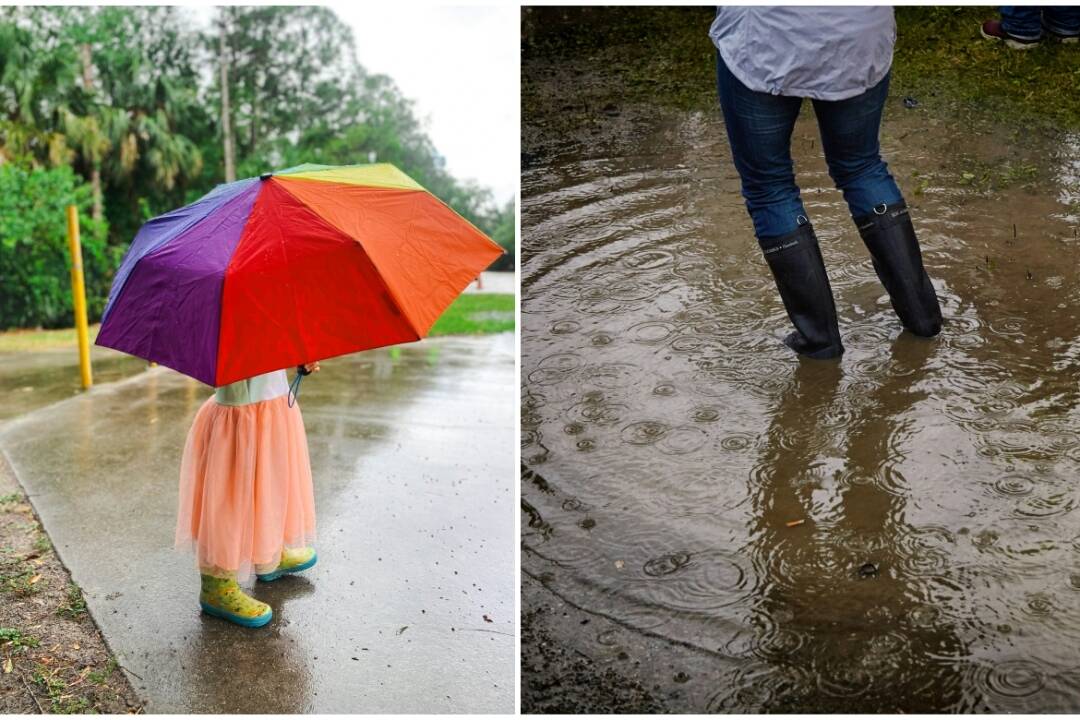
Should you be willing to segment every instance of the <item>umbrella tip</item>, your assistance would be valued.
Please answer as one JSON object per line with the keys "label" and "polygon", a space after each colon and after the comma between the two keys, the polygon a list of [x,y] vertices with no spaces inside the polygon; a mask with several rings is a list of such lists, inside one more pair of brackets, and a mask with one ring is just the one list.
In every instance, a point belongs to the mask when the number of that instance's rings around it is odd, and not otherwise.
{"label": "umbrella tip", "polygon": [[272,172],[267,172],[260,175],[260,180],[267,180],[271,178],[273,174]]}

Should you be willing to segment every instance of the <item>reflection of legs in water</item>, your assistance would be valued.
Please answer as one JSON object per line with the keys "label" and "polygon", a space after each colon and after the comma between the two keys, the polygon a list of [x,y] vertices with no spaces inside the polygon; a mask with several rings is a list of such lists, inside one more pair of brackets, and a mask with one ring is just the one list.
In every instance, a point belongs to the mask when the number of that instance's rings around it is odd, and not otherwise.
{"label": "reflection of legs in water", "polygon": [[933,345],[899,338],[892,343],[893,362],[882,384],[862,399],[847,434],[845,488],[842,492],[841,510],[845,527],[855,533],[880,532],[892,523],[902,521],[902,499],[884,489],[889,483],[885,479],[902,462],[906,448],[893,448],[904,414],[926,395],[913,387],[922,376],[922,369],[933,350]]}
{"label": "reflection of legs in water", "polygon": [[790,147],[791,136],[802,102],[800,98],[777,96],[750,90],[734,77],[718,52],[717,57],[718,91],[734,163],[740,175],[743,195],[760,245],[788,315],[796,330],[783,341],[795,352],[816,358],[836,357],[843,352],[831,288],[815,235],[806,215],[795,180]]}
{"label": "reflection of legs in water", "polygon": [[[877,711],[930,711],[949,707],[958,701],[958,678],[939,658],[957,655],[959,642],[950,626],[913,623],[914,611],[929,593],[925,582],[909,573],[912,529],[906,525],[904,496],[882,480],[903,460],[904,450],[897,447],[897,436],[910,409],[923,397],[914,390],[932,346],[901,337],[893,346],[894,370],[879,387],[860,401],[846,427],[832,430],[818,426],[837,398],[840,375],[824,376],[825,367],[803,364],[796,373],[794,390],[785,395],[772,415],[754,507],[759,516],[752,551],[757,569],[766,574],[754,615],[760,638],[783,639],[780,650],[768,643],[758,655],[777,669],[798,671],[805,677],[792,710],[852,712],[872,707]],[[830,433],[846,434],[846,467],[829,477],[813,474],[814,467],[829,467],[828,449],[836,444]],[[843,487],[835,498],[814,495],[834,478]],[[807,518],[805,525],[787,527],[788,520]]]}
{"label": "reflection of legs in water", "polygon": [[960,676],[950,659],[961,654],[961,642],[953,626],[926,616],[933,581],[912,572],[922,559],[912,555],[924,553],[918,530],[910,525],[906,514],[907,492],[898,471],[912,448],[905,446],[902,434],[908,422],[910,410],[927,395],[916,388],[934,346],[901,336],[892,344],[893,363],[880,386],[864,398],[854,417],[848,435],[846,481],[840,497],[834,532],[848,546],[851,578],[846,584],[845,602],[851,609],[851,634],[839,638],[848,674],[864,669],[872,676],[871,696],[876,708],[902,712],[934,712],[948,709],[961,701]]}
{"label": "reflection of legs in water", "polygon": [[[827,596],[833,581],[821,563],[810,516],[822,453],[828,445],[827,432],[821,428],[820,417],[836,403],[842,374],[840,365],[803,362],[795,370],[793,384],[773,411],[757,470],[753,473],[751,535],[749,553],[759,577],[759,595],[753,602],[750,620],[755,641],[754,656],[766,667],[765,673],[751,668],[744,675],[750,682],[767,683],[783,688],[785,707],[762,707],[752,705],[756,693],[748,692],[748,704],[734,703],[728,710],[742,712],[818,710],[812,664],[818,650],[817,630],[807,626],[807,618],[818,612],[817,604]],[[805,524],[791,527],[787,524],[802,520]]]}
{"label": "reflection of legs in water", "polygon": [[794,372],[794,388],[785,395],[771,418],[769,428],[766,434],[767,442],[760,465],[764,470],[761,476],[763,484],[757,497],[760,501],[754,510],[758,517],[758,531],[765,534],[786,529],[785,523],[806,517],[812,488],[804,480],[817,459],[819,444],[812,441],[819,432],[814,426],[814,418],[819,416],[836,401],[836,395],[843,372],[839,365],[801,362]]}
{"label": "reflection of legs in water", "polygon": [[830,175],[843,193],[851,214],[870,253],[877,275],[889,294],[896,313],[906,328],[917,335],[929,337],[938,334],[941,326],[941,314],[936,294],[923,265],[921,253],[905,202],[880,153],[879,134],[882,112],[888,92],[889,79],[888,74],[878,85],[853,98],[831,102],[815,100],[814,105]]}

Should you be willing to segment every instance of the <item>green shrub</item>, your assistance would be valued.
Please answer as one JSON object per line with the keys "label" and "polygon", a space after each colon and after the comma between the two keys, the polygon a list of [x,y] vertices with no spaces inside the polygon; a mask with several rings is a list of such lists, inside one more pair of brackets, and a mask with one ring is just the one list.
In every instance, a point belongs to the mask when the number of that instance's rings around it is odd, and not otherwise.
{"label": "green shrub", "polygon": [[64,327],[73,325],[69,254],[66,231],[66,206],[73,203],[80,208],[80,230],[89,315],[92,321],[100,317],[121,250],[106,246],[107,227],[105,223],[92,221],[87,213],[91,202],[90,189],[66,166],[53,169],[27,169],[14,164],[0,165],[0,330],[18,327]]}

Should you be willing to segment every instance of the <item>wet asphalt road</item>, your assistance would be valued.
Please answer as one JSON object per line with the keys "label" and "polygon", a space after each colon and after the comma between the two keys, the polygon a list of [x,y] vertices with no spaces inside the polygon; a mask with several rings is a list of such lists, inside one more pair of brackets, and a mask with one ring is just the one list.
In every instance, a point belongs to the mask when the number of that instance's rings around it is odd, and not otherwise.
{"label": "wet asphalt road", "polygon": [[0,449],[7,455],[106,638],[152,713],[512,712],[514,655],[513,500],[514,336],[505,334],[481,338],[445,338],[326,361],[319,376],[304,382],[301,398],[311,452],[319,527],[319,565],[301,576],[258,587],[255,595],[273,606],[276,618],[265,628],[248,631],[198,613],[198,579],[191,556],[172,550],[179,457],[192,417],[209,392],[207,387],[160,367],[0,424]]}

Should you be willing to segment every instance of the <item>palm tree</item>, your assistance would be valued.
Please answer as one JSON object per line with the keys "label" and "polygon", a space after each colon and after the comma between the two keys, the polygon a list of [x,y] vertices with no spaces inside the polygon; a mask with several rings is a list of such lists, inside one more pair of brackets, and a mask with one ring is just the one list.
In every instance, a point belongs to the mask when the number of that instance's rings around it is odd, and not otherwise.
{"label": "palm tree", "polygon": [[75,74],[75,57],[68,45],[60,44],[49,52],[42,52],[35,34],[17,23],[19,8],[7,8],[0,26],[0,150],[0,163],[15,157],[27,157],[35,164],[59,165],[71,161],[61,129],[52,121],[65,104],[65,99],[73,86]]}
{"label": "palm tree", "polygon": [[93,219],[100,220],[103,216],[103,207],[101,173],[101,165],[106,155],[112,148],[112,143],[102,126],[102,122],[96,114],[81,116],[75,114],[67,106],[60,109],[61,124],[67,145],[78,154],[89,168],[93,199],[92,212]]}

